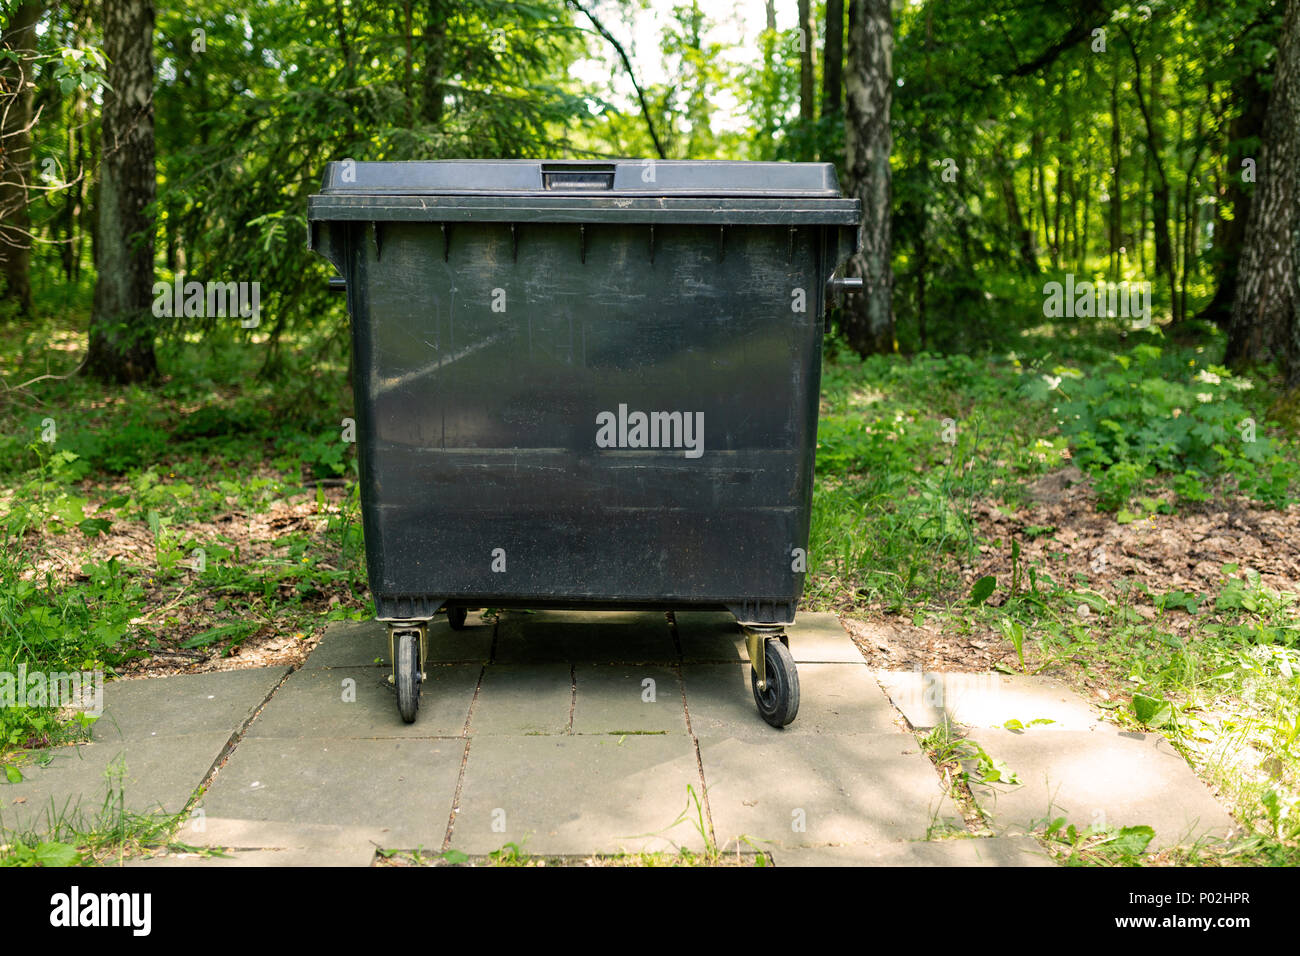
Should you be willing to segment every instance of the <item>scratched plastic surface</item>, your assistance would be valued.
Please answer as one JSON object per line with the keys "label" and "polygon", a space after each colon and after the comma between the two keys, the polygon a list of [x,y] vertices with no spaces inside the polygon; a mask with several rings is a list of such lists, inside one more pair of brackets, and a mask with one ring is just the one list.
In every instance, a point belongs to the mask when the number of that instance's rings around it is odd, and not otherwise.
{"label": "scratched plastic surface", "polygon": [[[424,618],[444,602],[499,607],[727,608],[749,620],[789,621],[804,585],[797,551],[808,547],[826,282],[854,245],[856,203],[771,197],[770,222],[726,226],[729,197],[703,205],[705,223],[672,222],[633,208],[620,221],[612,192],[563,199],[563,222],[545,222],[548,206],[522,198],[491,221],[446,221],[446,202],[427,219],[368,220],[354,208],[313,210],[312,243],[346,278],[353,342],[363,518],[370,583],[380,618]],[[599,207],[589,224],[568,218],[586,202]],[[810,184],[827,168],[808,165]],[[637,411],[656,427],[637,429]]]}

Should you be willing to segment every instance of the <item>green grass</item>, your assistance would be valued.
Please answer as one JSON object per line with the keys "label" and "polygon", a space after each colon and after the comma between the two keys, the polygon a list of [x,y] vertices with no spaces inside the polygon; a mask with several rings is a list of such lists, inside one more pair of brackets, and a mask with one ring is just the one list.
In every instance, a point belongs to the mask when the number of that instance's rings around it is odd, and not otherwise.
{"label": "green grass", "polygon": [[108,786],[102,804],[89,810],[52,804],[46,810],[46,819],[40,830],[11,836],[0,847],[0,867],[102,865],[155,850],[168,848],[195,852],[194,848],[175,842],[174,835],[187,814],[141,813],[127,809],[124,790],[125,766],[119,760],[104,770]]}

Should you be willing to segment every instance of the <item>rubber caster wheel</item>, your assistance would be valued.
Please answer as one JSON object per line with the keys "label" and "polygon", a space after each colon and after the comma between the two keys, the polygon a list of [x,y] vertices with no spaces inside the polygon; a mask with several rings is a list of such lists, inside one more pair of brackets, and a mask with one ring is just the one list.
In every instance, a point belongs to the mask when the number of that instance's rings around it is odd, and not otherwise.
{"label": "rubber caster wheel", "polygon": [[421,676],[419,656],[420,645],[418,632],[403,632],[396,636],[394,649],[395,661],[394,675],[399,711],[404,722],[413,723],[417,718],[421,685]]}
{"label": "rubber caster wheel", "polygon": [[773,638],[765,641],[766,688],[760,690],[757,673],[751,668],[751,679],[755,700],[760,714],[769,725],[780,729],[794,720],[798,711],[800,700],[799,684],[796,666],[790,651],[779,639]]}
{"label": "rubber caster wheel", "polygon": [[447,608],[448,623],[452,630],[463,630],[466,624],[468,610],[464,607],[451,606]]}

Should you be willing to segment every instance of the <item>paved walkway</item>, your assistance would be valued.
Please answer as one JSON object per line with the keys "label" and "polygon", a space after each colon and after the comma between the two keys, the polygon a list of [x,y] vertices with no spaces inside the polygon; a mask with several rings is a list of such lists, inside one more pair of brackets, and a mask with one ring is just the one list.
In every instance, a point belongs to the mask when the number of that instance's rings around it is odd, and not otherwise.
{"label": "paved walkway", "polygon": [[[510,612],[494,626],[471,614],[468,628],[454,633],[443,621],[430,626],[428,672],[417,723],[402,724],[389,686],[386,632],[377,622],[332,626],[304,666],[110,683],[92,744],[54,750],[47,766],[28,765],[24,782],[0,786],[0,827],[20,832],[48,828],[52,818],[92,820],[111,796],[132,810],[179,812],[202,790],[176,839],[192,845],[235,848],[232,859],[155,858],[148,865],[368,864],[378,848],[487,854],[513,843],[529,854],[572,855],[702,848],[769,852],[777,865],[1040,865],[1049,863],[1028,833],[1045,818],[1063,815],[1080,824],[1151,824],[1161,845],[1227,832],[1232,823],[1189,768],[1160,738],[1119,733],[1099,721],[1086,703],[1048,682],[979,675],[875,674],[832,615],[806,614],[787,632],[799,669],[802,703],[797,720],[781,732],[768,727],[755,713],[742,635],[729,615],[629,613]],[[975,789],[999,837],[926,841],[933,833],[966,828],[903,716],[917,729],[944,718],[968,725],[973,739],[1020,774],[1020,786]],[[1012,717],[1029,728],[1019,734],[999,728]]]}

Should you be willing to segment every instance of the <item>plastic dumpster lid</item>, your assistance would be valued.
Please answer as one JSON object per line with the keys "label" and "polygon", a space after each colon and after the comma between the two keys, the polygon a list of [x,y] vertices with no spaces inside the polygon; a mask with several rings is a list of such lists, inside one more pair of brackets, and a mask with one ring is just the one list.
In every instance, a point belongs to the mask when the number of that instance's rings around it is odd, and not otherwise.
{"label": "plastic dumpster lid", "polygon": [[837,199],[842,196],[832,164],[734,161],[648,160],[600,161],[460,160],[384,162],[357,162],[349,160],[328,163],[320,192],[324,195],[514,196],[555,195],[577,196],[620,195],[720,198],[724,197]]}

